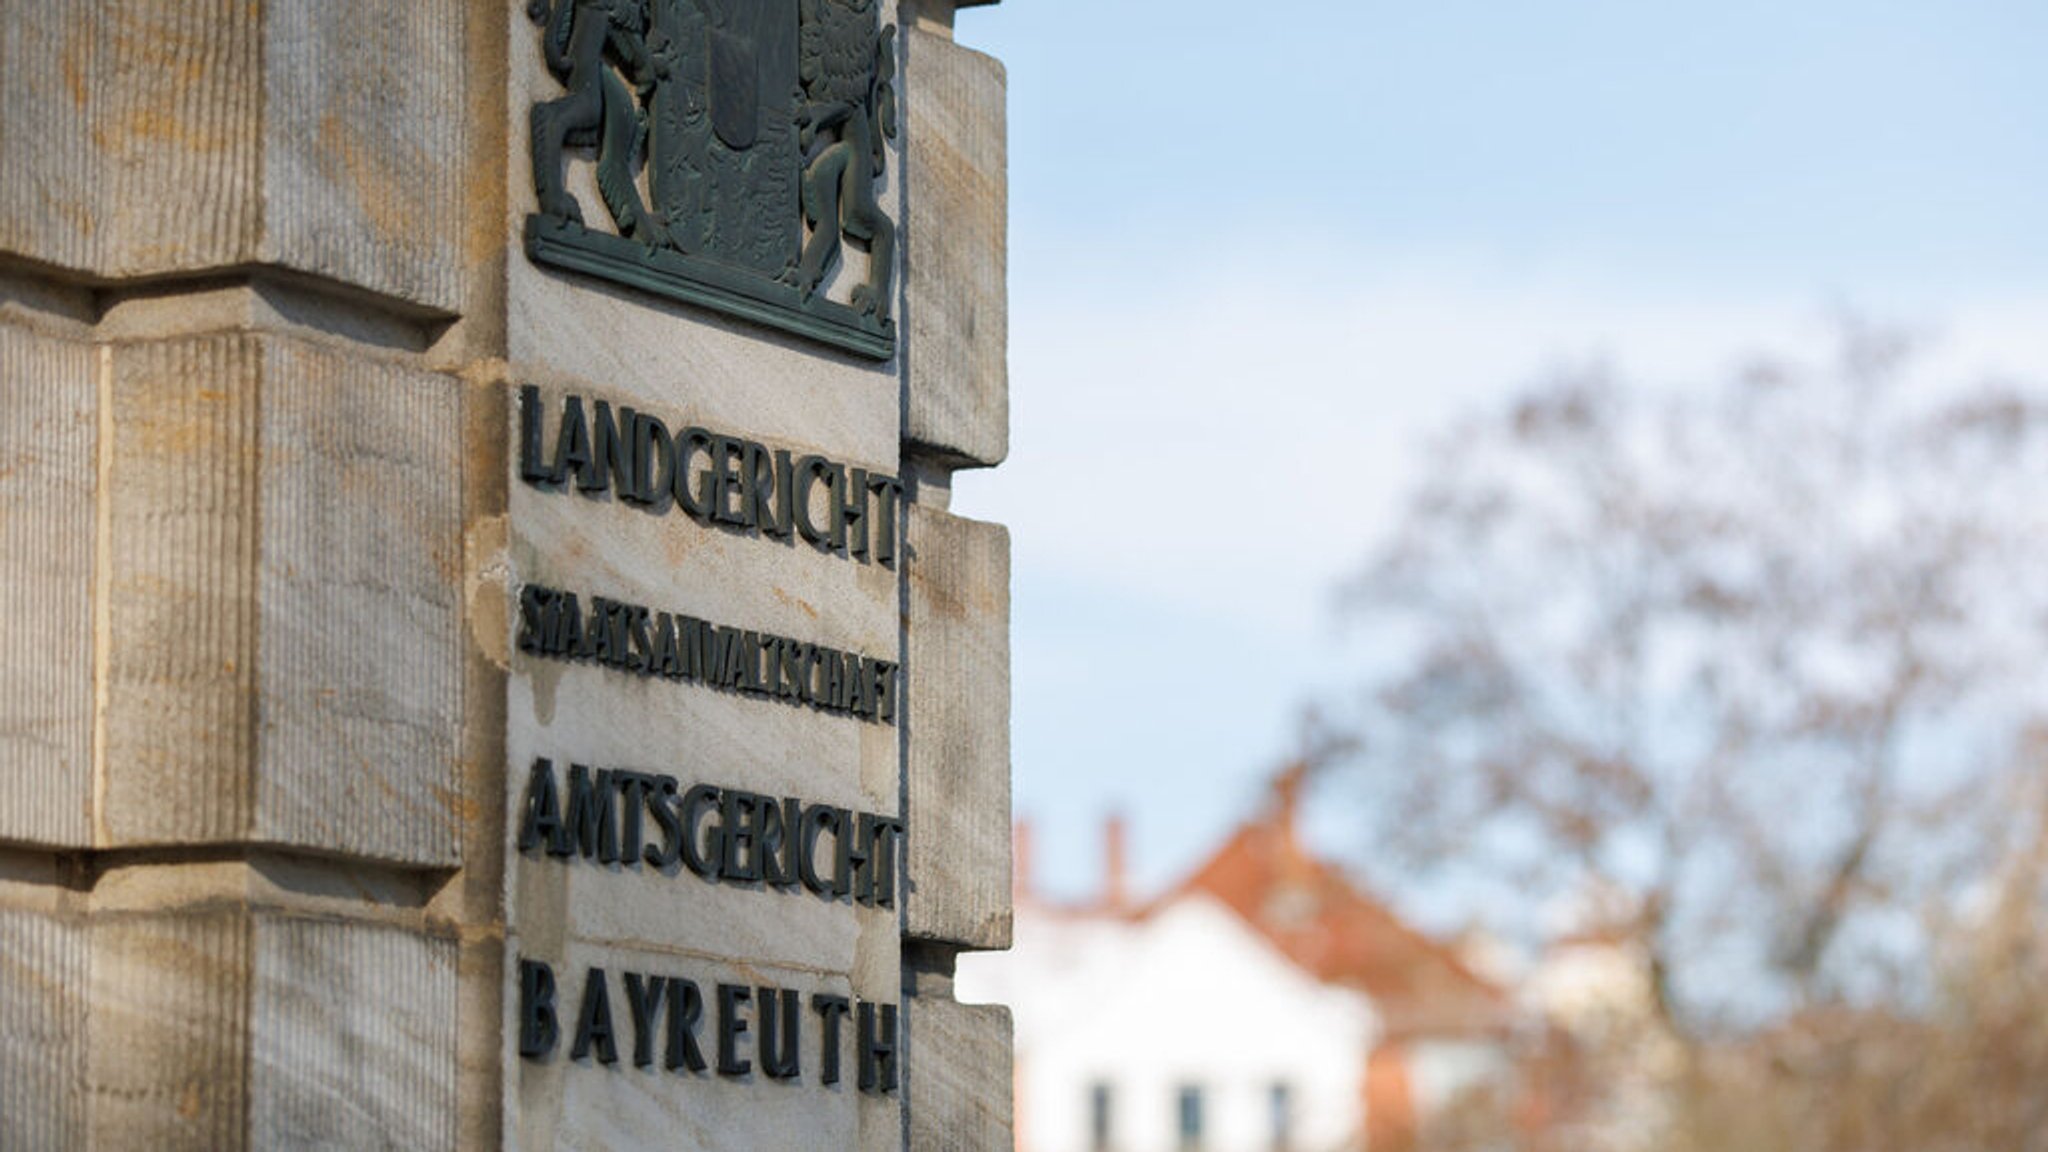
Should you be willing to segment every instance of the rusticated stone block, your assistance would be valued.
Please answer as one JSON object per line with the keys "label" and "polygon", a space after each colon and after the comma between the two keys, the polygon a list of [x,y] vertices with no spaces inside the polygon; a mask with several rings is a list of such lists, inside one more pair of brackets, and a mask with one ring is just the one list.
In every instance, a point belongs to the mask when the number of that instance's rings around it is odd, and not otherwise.
{"label": "rusticated stone block", "polygon": [[89,957],[86,931],[74,920],[57,914],[0,909],[0,1035],[6,1038],[0,1045],[0,1148],[57,1149],[84,1147],[86,1131],[86,1099],[83,1089],[87,1038]]}
{"label": "rusticated stone block", "polygon": [[256,485],[261,342],[247,336],[223,337],[122,349],[115,354],[111,418],[120,452],[110,476],[112,534],[107,739],[108,781],[104,812],[113,843],[233,840],[248,829],[254,737]]}
{"label": "rusticated stone block", "polygon": [[1000,464],[1008,452],[1006,245],[1007,210],[1005,77],[1001,62],[927,31],[911,29],[906,57],[908,140],[906,147],[908,361],[910,374],[908,429],[912,449],[960,468]]}
{"label": "rusticated stone block", "polygon": [[87,1061],[88,1119],[94,1148],[147,1148],[164,1152],[207,1152],[244,1148],[247,1122],[249,919],[245,910],[187,911],[175,916],[123,915],[96,921],[91,928],[90,1022]]}
{"label": "rusticated stone block", "polygon": [[966,519],[921,506],[911,506],[907,523],[909,588],[907,642],[909,740],[906,935],[981,950],[1008,948],[1011,936],[1011,888],[1009,738],[1009,539],[1006,527]]}
{"label": "rusticated stone block", "polygon": [[97,279],[150,277],[263,264],[291,268],[441,312],[453,312],[459,298],[461,185],[451,170],[465,157],[463,29],[460,0],[371,0],[349,4],[253,4],[238,0],[108,0],[0,23],[0,167],[25,194],[0,198],[0,248]]}
{"label": "rusticated stone block", "polygon": [[1013,1023],[1010,1011],[1002,1006],[963,1005],[950,999],[920,997],[912,1001],[908,1149],[912,1152],[953,1152],[964,1149],[1005,1149],[1013,1146]]}
{"label": "rusticated stone block", "polygon": [[460,393],[451,379],[278,340],[268,346],[260,498],[258,685],[263,708],[257,729],[256,839],[324,846],[410,862],[455,862],[461,611]]}
{"label": "rusticated stone block", "polygon": [[455,944],[384,925],[294,918],[239,908],[187,910],[106,915],[92,925],[90,1044],[85,1060],[91,1147],[214,1150],[321,1147],[453,1149],[456,1142]]}
{"label": "rusticated stone block", "polygon": [[7,173],[5,197],[0,197],[0,251],[81,270],[92,267],[102,225],[95,217],[101,197],[96,186],[106,167],[99,149],[88,145],[93,137],[92,107],[93,69],[99,50],[94,24],[99,13],[81,6],[66,12],[40,12],[30,19],[28,9],[11,7],[0,22],[0,173]]}
{"label": "rusticated stone block", "polygon": [[457,1144],[456,944],[377,925],[259,917],[254,924],[250,1059],[250,1148],[381,1148],[415,1150],[453,1149]]}
{"label": "rusticated stone block", "polygon": [[265,4],[264,187],[268,215],[259,250],[260,259],[452,312],[460,300],[466,115],[463,4],[458,0],[356,0],[347,4]]}
{"label": "rusticated stone block", "polygon": [[92,348],[85,343],[0,323],[0,463],[0,601],[9,605],[9,626],[0,632],[0,796],[0,839],[65,847],[85,847],[90,838],[93,631],[91,614],[95,535],[97,389]]}
{"label": "rusticated stone block", "polygon": [[231,333],[116,347],[112,360],[111,536],[105,817],[111,845],[256,841],[431,866],[457,860],[457,732],[460,721],[460,421],[457,383],[392,362],[275,336]]}

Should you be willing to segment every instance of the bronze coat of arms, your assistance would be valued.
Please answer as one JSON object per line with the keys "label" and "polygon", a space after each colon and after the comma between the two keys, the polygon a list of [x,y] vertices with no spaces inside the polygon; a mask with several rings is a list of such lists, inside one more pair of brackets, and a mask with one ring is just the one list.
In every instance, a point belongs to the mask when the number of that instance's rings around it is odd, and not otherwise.
{"label": "bronze coat of arms", "polygon": [[[527,12],[539,26],[545,61],[564,92],[531,108],[531,140],[538,211],[526,221],[526,248],[531,259],[740,317],[880,360],[895,354],[895,326],[890,313],[895,227],[876,198],[889,140],[896,134],[894,28],[880,25],[880,0],[532,0]],[[593,154],[603,211],[615,232],[593,227],[597,206],[580,204],[565,184],[571,157]],[[867,252],[867,276],[839,301],[823,290],[850,245]]]}

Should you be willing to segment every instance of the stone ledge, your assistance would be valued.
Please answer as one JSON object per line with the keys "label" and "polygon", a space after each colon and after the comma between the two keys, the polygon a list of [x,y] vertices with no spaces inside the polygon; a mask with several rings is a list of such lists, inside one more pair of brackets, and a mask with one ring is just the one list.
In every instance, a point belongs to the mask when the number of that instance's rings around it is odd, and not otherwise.
{"label": "stone ledge", "polygon": [[913,504],[907,517],[907,638],[908,700],[906,937],[978,950],[1007,949],[1011,939],[1009,547],[1008,529]]}
{"label": "stone ledge", "polygon": [[102,286],[92,290],[98,317],[92,333],[103,342],[134,342],[233,331],[266,332],[340,345],[360,354],[387,354],[399,358],[427,353],[445,324],[432,314],[393,305],[392,301],[299,274],[272,269],[241,269],[221,274]]}
{"label": "stone ledge", "polygon": [[906,56],[908,141],[906,145],[906,352],[909,372],[907,441],[910,450],[958,468],[998,465],[1008,453],[1006,242],[1007,214],[1005,79],[1001,62],[927,31],[912,29]]}
{"label": "stone ledge", "polygon": [[1010,1009],[1000,1006],[964,1005],[947,998],[918,997],[910,1005],[909,1152],[957,1152],[964,1149],[1007,1149],[1014,1144],[1014,1029]]}

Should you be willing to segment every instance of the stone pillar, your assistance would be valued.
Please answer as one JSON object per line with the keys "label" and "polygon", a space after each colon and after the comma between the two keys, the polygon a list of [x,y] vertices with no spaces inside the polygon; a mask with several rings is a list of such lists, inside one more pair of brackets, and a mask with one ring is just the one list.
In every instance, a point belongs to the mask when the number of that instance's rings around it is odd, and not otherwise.
{"label": "stone pillar", "polygon": [[952,997],[952,970],[959,952],[1008,949],[1012,924],[1009,710],[1009,538],[1006,528],[953,515],[948,509],[954,472],[999,465],[1008,453],[1006,80],[1001,62],[954,42],[955,3],[925,0],[907,34],[909,153],[907,167],[909,341],[905,457],[917,481],[908,520],[907,659],[912,682],[905,799],[909,822],[906,990],[912,995],[909,1147],[916,1151],[1010,1146],[1012,1127],[1011,1027],[1007,1008],[958,1004]]}
{"label": "stone pillar", "polygon": [[434,900],[463,859],[460,794],[463,693],[461,382],[435,369],[430,348],[465,305],[462,166],[473,125],[458,109],[472,68],[457,0],[384,0],[342,7],[125,0],[60,5],[0,28],[0,475],[0,582],[20,621],[0,655],[0,936],[0,1012],[16,1041],[0,1064],[1,1145],[29,1148],[454,1147],[457,1130],[457,921]]}
{"label": "stone pillar", "polygon": [[951,1001],[952,956],[1009,943],[1007,534],[946,511],[952,471],[999,464],[1006,450],[1002,70],[951,40],[952,4],[651,0],[644,25],[571,0],[371,0],[343,5],[182,0],[67,1],[0,30],[0,574],[12,624],[0,637],[0,1099],[0,1148],[1000,1147],[1009,1140],[1008,1016]]}

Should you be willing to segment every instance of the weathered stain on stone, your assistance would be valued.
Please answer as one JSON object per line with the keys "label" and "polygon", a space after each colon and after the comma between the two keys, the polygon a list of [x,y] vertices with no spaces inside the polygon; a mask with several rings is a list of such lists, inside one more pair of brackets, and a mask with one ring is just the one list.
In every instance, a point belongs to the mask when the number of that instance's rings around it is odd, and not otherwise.
{"label": "weathered stain on stone", "polygon": [[464,532],[464,551],[470,570],[466,585],[467,611],[465,615],[472,644],[492,665],[502,671],[510,668],[508,628],[510,620],[511,589],[514,577],[507,552],[507,517],[501,514],[474,519]]}
{"label": "weathered stain on stone", "polygon": [[366,146],[360,125],[353,124],[338,111],[330,111],[321,116],[322,170],[331,179],[345,180],[352,191],[352,200],[372,229],[388,242],[406,244],[417,240],[418,210],[407,194],[417,195],[417,188],[407,188],[407,174],[429,170],[429,161],[414,145],[395,140],[388,146]]}

